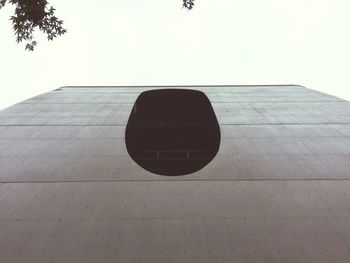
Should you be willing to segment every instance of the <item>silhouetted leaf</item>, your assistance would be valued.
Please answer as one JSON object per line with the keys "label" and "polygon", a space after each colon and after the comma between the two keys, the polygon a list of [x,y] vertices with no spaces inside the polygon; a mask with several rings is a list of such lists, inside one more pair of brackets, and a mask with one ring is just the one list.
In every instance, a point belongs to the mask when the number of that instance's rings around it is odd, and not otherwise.
{"label": "silhouetted leaf", "polygon": [[194,1],[196,0],[183,0],[183,7],[188,9],[191,10],[194,6]]}
{"label": "silhouetted leaf", "polygon": [[34,39],[33,33],[37,27],[46,35],[49,40],[52,40],[56,37],[62,35],[67,32],[63,27],[63,21],[58,19],[54,14],[55,9],[51,6],[49,8],[49,3],[45,0],[0,0],[0,8],[2,8],[7,2],[16,6],[14,16],[11,16],[10,20],[12,21],[14,33],[15,33],[17,43],[24,41],[27,42],[25,48],[26,50],[33,51],[37,43]]}
{"label": "silhouetted leaf", "polygon": [[[36,28],[37,28],[45,34],[48,40],[52,40],[58,36],[65,34],[68,31],[62,27],[64,22],[58,19],[55,15],[55,10],[56,10],[53,6],[49,6],[48,0],[0,0],[0,10],[7,2],[15,6],[15,14],[9,19],[12,21],[14,33],[15,33],[17,43],[24,41],[27,42],[25,48],[26,50],[33,51],[37,43],[34,39],[33,34]],[[190,10],[194,7],[194,0],[183,0],[183,7]]]}

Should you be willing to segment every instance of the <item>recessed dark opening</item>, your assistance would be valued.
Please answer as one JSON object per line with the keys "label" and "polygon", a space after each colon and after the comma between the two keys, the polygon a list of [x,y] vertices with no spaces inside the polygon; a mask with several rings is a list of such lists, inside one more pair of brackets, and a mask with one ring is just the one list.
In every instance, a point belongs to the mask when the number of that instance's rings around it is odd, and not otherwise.
{"label": "recessed dark opening", "polygon": [[146,91],[139,95],[134,105],[129,118],[126,129],[125,138],[127,150],[131,158],[139,165],[148,171],[156,174],[173,176],[189,174],[199,170],[209,163],[215,156],[219,150],[220,140],[220,130],[218,122],[211,104],[207,97],[203,92],[195,90],[179,89],[162,89]]}

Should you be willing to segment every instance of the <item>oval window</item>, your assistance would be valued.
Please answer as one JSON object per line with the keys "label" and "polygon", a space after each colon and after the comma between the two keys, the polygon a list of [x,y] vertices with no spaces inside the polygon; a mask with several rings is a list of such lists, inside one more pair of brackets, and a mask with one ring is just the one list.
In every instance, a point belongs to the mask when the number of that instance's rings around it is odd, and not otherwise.
{"label": "oval window", "polygon": [[212,106],[206,95],[202,92],[197,90],[179,89],[161,89],[142,92],[138,97],[134,105],[130,114],[125,133],[125,139],[127,150],[131,158],[139,165],[148,171],[156,174],[172,176],[189,174],[199,170],[209,163],[215,156],[219,150],[220,142],[220,128]]}

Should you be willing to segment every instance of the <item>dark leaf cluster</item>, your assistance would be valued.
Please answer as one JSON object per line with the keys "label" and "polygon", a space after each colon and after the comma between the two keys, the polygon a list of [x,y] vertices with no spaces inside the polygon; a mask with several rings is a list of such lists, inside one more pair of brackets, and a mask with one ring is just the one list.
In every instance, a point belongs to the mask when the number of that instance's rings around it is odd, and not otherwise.
{"label": "dark leaf cluster", "polygon": [[17,43],[24,41],[26,42],[26,50],[33,50],[37,43],[34,38],[33,34],[36,28],[38,28],[46,35],[48,40],[52,40],[56,37],[62,35],[67,32],[63,27],[63,21],[59,19],[55,16],[55,9],[45,0],[0,0],[0,8],[2,8],[7,2],[16,6],[15,10],[15,14],[10,18],[13,25],[13,29],[15,33]]}
{"label": "dark leaf cluster", "polygon": [[194,6],[194,1],[196,0],[183,0],[183,7],[188,9],[191,10]]}
{"label": "dark leaf cluster", "polygon": [[[26,50],[33,51],[37,43],[35,40],[33,35],[36,28],[38,28],[47,36],[48,40],[52,40],[58,36],[62,35],[67,32],[63,27],[63,21],[59,19],[55,16],[55,10],[51,5],[49,8],[49,3],[45,0],[0,0],[0,9],[5,6],[6,3],[11,3],[9,4],[15,5],[15,14],[10,18],[13,25],[13,29],[15,33],[17,43],[24,41],[26,42]],[[183,0],[183,7],[190,10],[194,7],[194,0]]]}

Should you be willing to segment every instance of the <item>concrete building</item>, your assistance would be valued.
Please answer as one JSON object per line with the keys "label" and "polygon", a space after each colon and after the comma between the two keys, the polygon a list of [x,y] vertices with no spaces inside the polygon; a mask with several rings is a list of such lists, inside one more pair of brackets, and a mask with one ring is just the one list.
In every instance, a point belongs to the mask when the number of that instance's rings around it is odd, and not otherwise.
{"label": "concrete building", "polygon": [[[350,262],[350,102],[295,85],[275,86],[203,86],[181,87],[64,87],[17,104],[0,112],[0,263],[36,262],[97,262],[101,263],[114,262],[246,262],[308,262]],[[125,129],[137,97],[145,90],[175,88],[201,90],[209,98],[220,127],[221,138],[218,153],[208,164],[198,171],[180,176],[164,176],[147,171],[138,165],[128,153],[125,142]]]}

